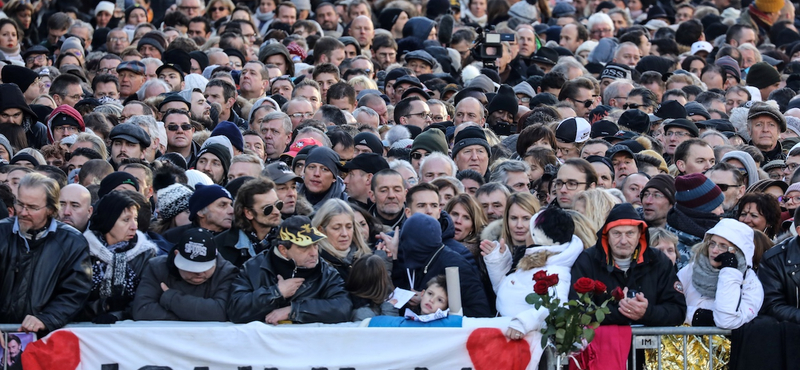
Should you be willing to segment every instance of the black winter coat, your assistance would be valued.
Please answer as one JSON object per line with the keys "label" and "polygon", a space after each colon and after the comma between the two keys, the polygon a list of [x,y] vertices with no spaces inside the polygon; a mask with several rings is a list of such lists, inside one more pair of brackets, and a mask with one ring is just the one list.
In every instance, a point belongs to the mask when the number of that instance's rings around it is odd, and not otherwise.
{"label": "black winter coat", "polygon": [[352,308],[352,304],[344,287],[344,282],[335,269],[319,259],[316,273],[307,278],[293,296],[287,299],[283,297],[278,288],[278,273],[269,256],[275,253],[272,249],[253,258],[246,263],[233,284],[227,310],[229,319],[235,323],[264,322],[268,314],[274,310],[288,306],[292,307],[288,319],[295,323],[337,323],[349,321]]}
{"label": "black winter coat", "polygon": [[[232,282],[238,274],[238,270],[229,262],[217,254],[216,269],[213,275],[205,283],[198,285],[189,284],[181,278],[177,269],[174,265],[174,254],[167,256],[160,256],[152,259],[145,270],[138,288],[132,306],[134,320],[206,321],[227,321],[226,308]],[[169,289],[165,292],[161,287],[162,282],[166,284]]]}
{"label": "black winter coat", "polygon": [[[644,223],[629,202],[615,206],[611,211],[605,224],[598,233],[598,241],[596,245],[583,251],[574,264],[571,275],[573,285],[581,276],[601,281],[607,286],[608,293],[617,287],[630,289],[643,294],[648,301],[648,307],[643,317],[637,321],[632,321],[618,312],[618,302],[609,302],[610,314],[606,315],[602,325],[624,325],[639,324],[647,326],[680,326],[684,321],[687,308],[684,294],[680,290],[680,283],[671,260],[658,250],[646,245],[649,235]],[[622,220],[641,221],[645,229],[638,248],[638,252],[634,254],[630,267],[627,272],[620,270],[608,255],[607,235],[603,231],[609,224]],[[593,299],[599,305],[609,298],[607,295],[595,295]],[[573,288],[570,289],[570,299],[578,298]]]}
{"label": "black winter coat", "polygon": [[54,220],[56,224],[56,231],[48,234],[43,244],[26,252],[25,244],[21,237],[12,232],[16,218],[12,217],[0,221],[0,235],[5,235],[0,240],[0,322],[9,323],[21,323],[26,315],[33,315],[43,322],[48,332],[59,329],[68,323],[84,305],[91,289],[92,272],[90,263],[88,243],[78,231],[70,226]]}
{"label": "black winter coat", "polygon": [[781,322],[786,321],[800,325],[800,274],[796,274],[800,271],[800,245],[796,236],[783,242],[769,249],[762,257],[758,271],[758,275],[764,290],[764,301],[762,306],[761,313],[771,316]]}

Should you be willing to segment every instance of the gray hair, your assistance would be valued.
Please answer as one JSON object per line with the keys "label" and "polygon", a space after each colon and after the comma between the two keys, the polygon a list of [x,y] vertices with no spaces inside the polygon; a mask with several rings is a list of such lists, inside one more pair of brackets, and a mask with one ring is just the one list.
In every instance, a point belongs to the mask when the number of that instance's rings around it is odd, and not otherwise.
{"label": "gray hair", "polygon": [[299,136],[303,134],[309,133],[313,133],[319,135],[323,141],[323,145],[330,148],[332,147],[332,144],[330,140],[325,133],[320,130],[316,128],[311,126],[307,126],[299,130],[296,136]]}
{"label": "gray hair", "polygon": [[[291,118],[287,114],[283,112],[275,111],[276,112],[271,112],[266,115],[262,118],[262,122],[266,122],[276,120],[283,120],[283,124],[284,134],[292,133],[292,125]],[[260,126],[259,129],[260,131]]]}
{"label": "gray hair", "polygon": [[634,48],[638,50],[638,46],[635,44],[631,42],[623,42],[616,47],[614,55],[614,59],[619,57],[621,52],[622,52],[623,47],[630,47]]}
{"label": "gray hair", "polygon": [[587,27],[590,33],[594,26],[600,24],[604,24],[608,25],[613,33],[615,29],[613,21],[607,14],[600,12],[601,13],[596,13],[589,17]]}
{"label": "gray hair", "polygon": [[720,137],[723,141],[724,145],[730,145],[730,142],[727,136],[716,130],[708,128],[704,133],[700,135],[699,139],[704,139],[711,136],[715,136]]}
{"label": "gray hair", "polygon": [[497,164],[491,172],[490,178],[490,182],[498,182],[502,184],[506,184],[509,172],[521,172],[527,174],[530,170],[530,165],[526,162],[518,160],[506,160]]}
{"label": "gray hair", "polygon": [[90,23],[79,20],[75,20],[74,22],[69,28],[67,33],[72,34],[72,30],[76,28],[83,28],[88,30],[88,34],[90,39],[84,41],[91,41],[92,38],[94,33],[94,29]]}
{"label": "gray hair", "polygon": [[355,109],[352,114],[355,118],[356,117],[361,113],[365,113],[371,117],[379,117],[379,114],[373,109],[366,106],[362,106]]}
{"label": "gray hair", "polygon": [[[206,6],[206,5],[204,0],[198,0],[200,8],[205,8]],[[176,0],[175,2],[177,6],[183,5],[182,4],[182,0]]]}
{"label": "gray hair", "polygon": [[[126,122],[134,124],[146,130],[151,139],[158,138],[161,143],[165,144],[167,139],[166,134],[166,129],[162,126],[158,125],[154,117],[149,115],[137,115],[129,118]],[[162,129],[163,131],[163,136],[162,133]]]}
{"label": "gray hair", "polygon": [[497,182],[488,182],[477,189],[475,196],[476,198],[484,194],[490,194],[499,191],[503,193],[508,198],[511,194],[511,192],[505,184]]}
{"label": "gray hair", "polygon": [[162,66],[163,64],[164,63],[160,60],[155,58],[150,57],[148,58],[144,58],[140,61],[144,64],[147,65],[155,65],[158,67]]}
{"label": "gray hair", "polygon": [[442,160],[450,165],[451,169],[449,176],[455,176],[458,170],[456,163],[448,156],[440,152],[434,152],[426,157],[424,157],[420,163],[419,168],[420,170],[418,174],[421,178],[426,164],[431,162],[434,160]]}
{"label": "gray hair", "polygon": [[[403,168],[411,172],[417,176],[417,181],[419,180],[419,176],[410,163],[410,162],[403,160],[394,160],[389,163],[390,169],[397,171],[398,168]],[[415,184],[408,184],[405,178],[403,178],[403,182],[406,190]]]}
{"label": "gray hair", "polygon": [[19,183],[19,188],[31,188],[40,187],[45,191],[46,199],[46,207],[54,214],[58,213],[59,209],[60,186],[55,180],[36,172],[31,172],[24,176]]}
{"label": "gray hair", "polygon": [[167,83],[163,80],[159,79],[153,79],[145,82],[141,87],[136,93],[136,94],[140,101],[145,99],[145,93],[147,89],[154,85],[157,85],[163,87],[167,93],[172,91],[172,87]]}
{"label": "gray hair", "polygon": [[113,115],[117,117],[121,116],[124,107],[118,103],[108,102],[94,108],[93,112],[100,113],[106,115]]}
{"label": "gray hair", "polygon": [[566,79],[569,75],[569,70],[574,68],[581,70],[584,77],[592,76],[591,75],[582,64],[573,57],[560,57],[558,62],[551,70],[551,72],[561,73]]}
{"label": "gray hair", "polygon": [[621,86],[626,84],[631,86],[632,88],[636,86],[634,86],[633,81],[626,79],[620,79],[613,82],[606,87],[603,94],[603,100],[604,104],[608,104],[611,99],[618,96]]}

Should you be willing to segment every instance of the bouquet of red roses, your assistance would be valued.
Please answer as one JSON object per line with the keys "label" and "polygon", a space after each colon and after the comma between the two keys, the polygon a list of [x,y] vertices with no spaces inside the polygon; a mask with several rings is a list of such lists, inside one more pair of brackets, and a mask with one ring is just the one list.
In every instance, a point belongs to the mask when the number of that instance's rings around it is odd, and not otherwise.
{"label": "bouquet of red roses", "polygon": [[618,286],[600,306],[593,302],[592,296],[608,295],[606,285],[599,281],[584,277],[577,280],[573,287],[578,295],[578,299],[562,303],[554,291],[559,279],[557,274],[548,275],[545,270],[537,272],[533,275],[534,285],[534,292],[526,297],[526,302],[533,305],[537,309],[544,307],[550,312],[545,321],[546,325],[542,330],[542,348],[546,347],[549,340],[560,355],[568,355],[582,350],[593,340],[595,333],[594,331],[611,311],[607,306],[609,301],[622,299],[622,291]]}

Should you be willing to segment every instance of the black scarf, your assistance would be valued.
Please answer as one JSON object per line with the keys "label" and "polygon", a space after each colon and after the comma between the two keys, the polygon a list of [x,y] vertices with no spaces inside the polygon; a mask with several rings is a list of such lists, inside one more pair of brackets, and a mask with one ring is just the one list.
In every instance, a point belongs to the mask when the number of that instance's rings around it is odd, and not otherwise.
{"label": "black scarf", "polygon": [[715,226],[719,222],[720,217],[712,213],[700,212],[676,204],[668,213],[667,218],[667,224],[671,227],[699,238],[704,238],[706,232]]}

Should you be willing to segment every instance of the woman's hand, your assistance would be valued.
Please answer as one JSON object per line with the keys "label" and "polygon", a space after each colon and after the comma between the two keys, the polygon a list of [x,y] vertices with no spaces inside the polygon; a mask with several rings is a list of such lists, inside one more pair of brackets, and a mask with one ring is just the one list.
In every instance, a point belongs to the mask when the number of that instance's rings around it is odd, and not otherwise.
{"label": "woman's hand", "polygon": [[379,249],[385,250],[387,254],[393,259],[397,259],[399,243],[399,227],[395,227],[393,236],[389,236],[389,235],[383,232],[376,236],[378,238],[382,240],[377,247]]}
{"label": "woman's hand", "polygon": [[510,340],[519,340],[523,338],[525,334],[510,327],[509,327],[505,333],[505,336]]}
{"label": "woman's hand", "polygon": [[493,252],[495,248],[499,246],[500,250],[499,249],[500,254],[504,254],[506,250],[506,246],[503,238],[500,238],[496,243],[492,241],[487,240],[483,240],[480,244],[481,253],[484,257],[488,255]]}

